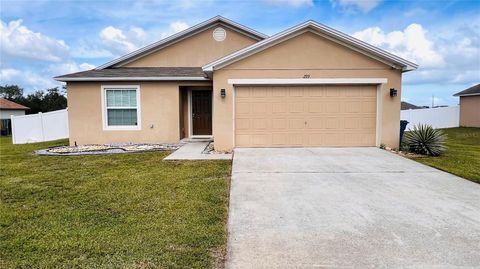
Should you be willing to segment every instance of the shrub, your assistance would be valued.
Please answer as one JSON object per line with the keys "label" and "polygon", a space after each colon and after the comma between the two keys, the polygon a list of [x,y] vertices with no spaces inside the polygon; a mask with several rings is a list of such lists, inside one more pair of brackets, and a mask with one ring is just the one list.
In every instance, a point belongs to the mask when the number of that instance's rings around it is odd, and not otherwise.
{"label": "shrub", "polygon": [[446,136],[442,130],[436,129],[429,125],[418,124],[404,134],[404,143],[410,152],[413,152],[418,154],[434,156],[438,156],[445,152],[446,148],[444,144],[446,139]]}

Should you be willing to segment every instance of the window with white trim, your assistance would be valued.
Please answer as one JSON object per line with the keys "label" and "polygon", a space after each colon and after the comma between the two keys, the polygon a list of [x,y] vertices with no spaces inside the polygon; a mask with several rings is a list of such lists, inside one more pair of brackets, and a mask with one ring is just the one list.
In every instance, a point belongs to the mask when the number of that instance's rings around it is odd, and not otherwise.
{"label": "window with white trim", "polygon": [[111,87],[104,87],[105,122],[105,127],[114,129],[129,128],[136,129],[139,125],[139,87]]}

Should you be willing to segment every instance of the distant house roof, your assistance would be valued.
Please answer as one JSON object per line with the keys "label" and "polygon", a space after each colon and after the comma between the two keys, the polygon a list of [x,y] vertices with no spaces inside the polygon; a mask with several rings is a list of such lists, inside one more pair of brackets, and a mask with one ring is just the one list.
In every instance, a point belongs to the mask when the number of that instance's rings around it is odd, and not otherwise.
{"label": "distant house roof", "polygon": [[54,79],[60,81],[117,81],[132,81],[137,80],[137,81],[180,80],[208,80],[205,73],[203,72],[201,67],[120,67],[122,68],[96,69],[74,73],[55,77]]}
{"label": "distant house roof", "polygon": [[407,102],[401,101],[401,110],[417,109],[419,109],[423,108]]}
{"label": "distant house roof", "polygon": [[480,84],[475,85],[467,89],[462,91],[455,94],[453,95],[456,96],[467,96],[480,95]]}
{"label": "distant house roof", "polygon": [[16,103],[8,100],[6,99],[0,98],[0,109],[3,110],[28,110],[31,109],[27,107]]}

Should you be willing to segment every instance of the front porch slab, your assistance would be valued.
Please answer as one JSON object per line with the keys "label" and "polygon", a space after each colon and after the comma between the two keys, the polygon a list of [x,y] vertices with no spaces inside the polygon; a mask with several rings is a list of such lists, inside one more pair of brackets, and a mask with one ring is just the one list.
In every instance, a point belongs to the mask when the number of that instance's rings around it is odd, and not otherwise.
{"label": "front porch slab", "polygon": [[232,154],[206,154],[202,152],[207,148],[209,142],[190,142],[192,143],[187,143],[177,150],[171,154],[167,156],[164,160],[232,160]]}

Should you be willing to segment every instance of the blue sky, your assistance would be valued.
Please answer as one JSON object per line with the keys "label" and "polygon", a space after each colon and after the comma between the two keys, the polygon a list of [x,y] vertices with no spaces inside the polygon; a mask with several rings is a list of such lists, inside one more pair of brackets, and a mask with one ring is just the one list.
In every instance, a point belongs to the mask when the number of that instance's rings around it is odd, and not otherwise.
{"label": "blue sky", "polygon": [[19,84],[28,92],[58,85],[51,77],[63,74],[92,68],[124,54],[217,15],[223,16],[270,35],[310,19],[320,22],[380,47],[419,64],[420,69],[404,74],[402,99],[420,105],[430,105],[433,94],[437,105],[455,105],[458,101],[452,94],[480,82],[480,1],[413,1],[343,0],[320,1],[314,0],[264,0],[218,1],[214,0],[192,1],[183,0],[171,1],[149,0],[128,1],[52,0],[25,1],[20,0],[1,0],[0,5],[0,54],[0,84]]}

